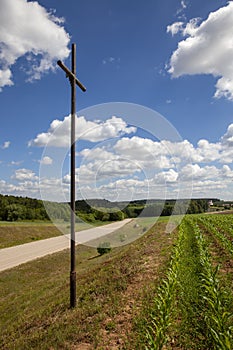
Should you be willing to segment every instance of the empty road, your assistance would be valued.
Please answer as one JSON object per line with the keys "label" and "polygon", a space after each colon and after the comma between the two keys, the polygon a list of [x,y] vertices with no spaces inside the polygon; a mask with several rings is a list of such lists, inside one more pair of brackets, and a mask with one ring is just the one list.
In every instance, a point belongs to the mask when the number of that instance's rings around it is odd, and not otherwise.
{"label": "empty road", "polygon": [[[0,271],[6,270],[35,259],[69,248],[70,244],[69,236],[67,235],[60,236],[38,241],[24,244],[8,248],[0,249]],[[104,226],[96,227],[76,233],[76,240],[77,244],[83,244],[88,242],[92,240],[106,235],[120,228],[132,220],[130,219],[125,219],[125,220],[112,223]]]}

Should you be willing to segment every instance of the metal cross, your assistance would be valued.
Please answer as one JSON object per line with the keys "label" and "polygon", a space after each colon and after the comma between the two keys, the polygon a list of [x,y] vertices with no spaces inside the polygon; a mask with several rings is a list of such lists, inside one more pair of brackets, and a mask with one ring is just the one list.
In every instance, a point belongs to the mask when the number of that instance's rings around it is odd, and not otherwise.
{"label": "metal cross", "polygon": [[75,135],[75,128],[76,106],[76,83],[83,92],[87,90],[82,84],[76,77],[76,44],[72,44],[72,71],[67,68],[60,60],[56,62],[60,67],[66,74],[69,79],[71,86],[71,158],[70,169],[71,173],[70,192],[71,219],[71,240],[70,253],[71,257],[70,264],[70,307],[73,308],[76,306],[76,280],[75,247],[75,186],[75,144],[76,140]]}

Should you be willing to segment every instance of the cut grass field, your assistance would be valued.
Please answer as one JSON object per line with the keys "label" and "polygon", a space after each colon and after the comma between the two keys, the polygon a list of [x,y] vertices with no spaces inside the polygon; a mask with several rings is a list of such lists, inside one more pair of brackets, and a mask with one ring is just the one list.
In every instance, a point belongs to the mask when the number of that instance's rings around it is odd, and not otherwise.
{"label": "cut grass field", "polygon": [[[59,225],[62,230],[61,230],[52,223],[48,222],[34,222],[30,221],[26,222],[0,222],[0,249],[10,247],[35,241],[55,237],[70,232],[70,227],[69,223],[62,223]],[[76,224],[76,231],[85,230],[94,226],[97,226],[109,224],[111,222],[104,222],[96,221],[94,224],[90,225],[83,222]]]}
{"label": "cut grass field", "polygon": [[47,223],[20,223],[10,224],[4,223],[6,224],[0,223],[0,249],[13,246],[31,242],[34,241],[54,237],[62,234],[53,224]]}

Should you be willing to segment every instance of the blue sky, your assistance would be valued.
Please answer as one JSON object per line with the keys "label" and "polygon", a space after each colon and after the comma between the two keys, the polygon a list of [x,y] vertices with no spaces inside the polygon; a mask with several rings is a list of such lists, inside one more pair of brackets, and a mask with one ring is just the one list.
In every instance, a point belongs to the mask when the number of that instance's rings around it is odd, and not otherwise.
{"label": "blue sky", "polygon": [[[218,0],[171,0],[157,1],[89,0],[85,1],[73,0],[66,1],[44,0],[35,1],[17,0],[0,0],[0,102],[1,106],[0,153],[0,193],[35,197],[40,198],[40,190],[51,199],[57,200],[61,199],[54,189],[58,183],[62,183],[64,195],[68,199],[69,172],[68,167],[69,139],[68,125],[69,119],[64,119],[70,114],[70,87],[62,71],[56,67],[56,60],[61,59],[70,67],[69,51],[72,42],[77,43],[77,75],[87,88],[87,93],[77,90],[77,110],[85,111],[79,115],[78,126],[86,136],[78,135],[77,156],[77,196],[119,199],[167,197],[172,198],[179,196],[210,197],[233,199],[232,188],[233,123],[233,38],[233,2]],[[143,122],[129,119],[127,103],[140,105],[158,112],[164,117],[165,129],[171,123],[180,136],[181,140],[165,140],[153,137],[156,133],[156,122],[161,118],[155,115],[155,119],[139,108]],[[116,115],[115,104],[110,102],[125,102],[126,111]],[[90,116],[87,109],[92,106],[106,103],[106,111],[91,109]],[[55,163],[60,151],[65,158],[62,170],[58,170],[60,162]],[[56,143],[52,138],[58,125],[60,129],[60,137]],[[151,124],[152,136],[142,126]],[[40,169],[43,176],[40,180]],[[180,186],[183,190],[178,194]]]}

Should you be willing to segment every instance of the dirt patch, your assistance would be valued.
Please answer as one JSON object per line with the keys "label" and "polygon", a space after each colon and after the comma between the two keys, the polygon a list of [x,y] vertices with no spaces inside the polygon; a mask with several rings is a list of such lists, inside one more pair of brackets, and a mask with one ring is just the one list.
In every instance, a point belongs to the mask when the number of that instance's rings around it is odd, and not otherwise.
{"label": "dirt patch", "polygon": [[81,343],[83,344],[80,344],[71,348],[71,350],[91,350],[92,348],[91,349],[91,344],[85,343]]}

